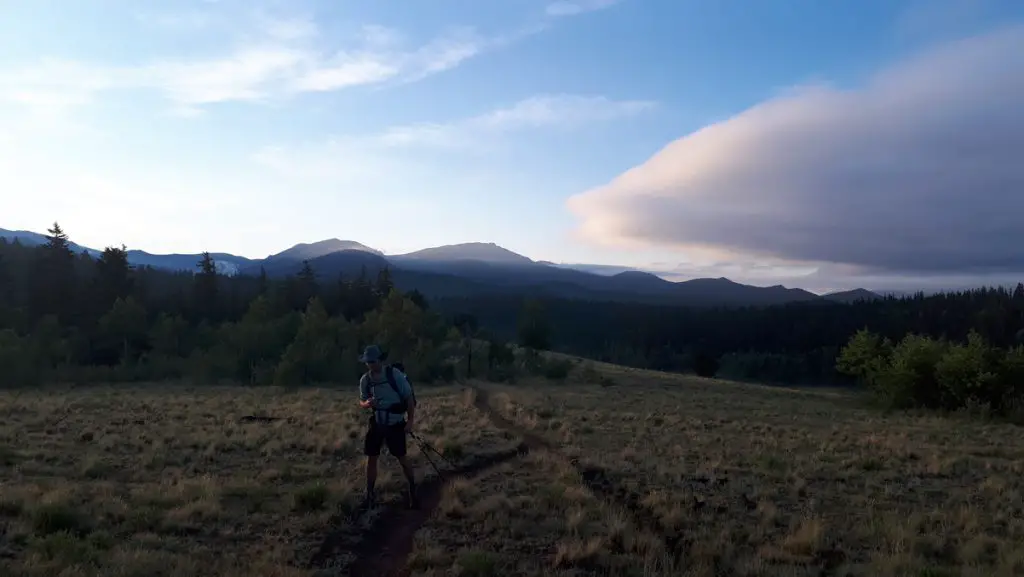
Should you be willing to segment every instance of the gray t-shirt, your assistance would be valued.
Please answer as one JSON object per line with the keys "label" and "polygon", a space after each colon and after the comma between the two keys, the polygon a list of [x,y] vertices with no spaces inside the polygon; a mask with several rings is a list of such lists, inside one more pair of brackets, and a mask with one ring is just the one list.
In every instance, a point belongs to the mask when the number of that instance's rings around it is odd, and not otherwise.
{"label": "gray t-shirt", "polygon": [[404,413],[388,413],[387,408],[404,400],[408,400],[412,395],[412,388],[405,374],[397,369],[392,368],[396,386],[401,394],[401,398],[388,383],[386,373],[386,368],[382,367],[380,373],[372,378],[368,372],[363,374],[359,382],[360,398],[363,402],[371,397],[377,398],[377,407],[374,412],[377,423],[391,425],[402,421],[405,417]]}

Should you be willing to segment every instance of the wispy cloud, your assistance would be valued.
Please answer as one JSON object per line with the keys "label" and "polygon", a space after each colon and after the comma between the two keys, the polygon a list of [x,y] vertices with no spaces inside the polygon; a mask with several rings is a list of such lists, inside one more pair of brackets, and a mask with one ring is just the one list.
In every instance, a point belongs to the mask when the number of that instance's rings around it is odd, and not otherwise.
{"label": "wispy cloud", "polygon": [[422,123],[390,128],[373,139],[390,146],[477,147],[497,135],[539,128],[551,128],[570,129],[630,116],[649,110],[655,106],[655,102],[642,100],[612,100],[602,96],[569,95],[567,94],[534,96],[517,102],[511,106],[490,111],[480,115],[447,123]]}
{"label": "wispy cloud", "polygon": [[352,183],[365,179],[387,179],[399,173],[407,181],[411,171],[445,170],[443,164],[430,168],[427,152],[453,152],[478,155],[491,150],[509,136],[526,131],[547,130],[571,130],[635,115],[652,108],[655,103],[639,100],[616,101],[601,96],[543,95],[524,99],[508,107],[496,109],[482,114],[445,123],[421,123],[392,127],[377,133],[337,137],[326,142],[295,146],[275,146],[262,149],[254,157],[257,162],[281,174],[296,178]]}
{"label": "wispy cloud", "polygon": [[212,24],[213,19],[210,13],[202,11],[193,10],[184,12],[167,13],[153,12],[139,12],[134,16],[141,24],[171,31],[191,31],[204,29]]}
{"label": "wispy cloud", "polygon": [[410,42],[397,31],[378,26],[368,26],[345,43],[326,38],[311,19],[296,18],[286,19],[261,16],[245,42],[226,49],[223,53],[202,58],[162,58],[136,64],[117,66],[64,59],[47,58],[17,69],[0,70],[0,99],[38,108],[63,108],[88,102],[101,93],[114,91],[149,90],[163,94],[175,110],[190,110],[206,104],[235,101],[266,101],[308,92],[333,91],[351,87],[421,79],[453,68],[479,53],[486,43],[474,30],[463,28],[444,33],[420,46]]}
{"label": "wispy cloud", "polygon": [[622,0],[557,0],[547,5],[545,11],[547,15],[555,17],[572,16],[584,13],[605,9],[620,2]]}

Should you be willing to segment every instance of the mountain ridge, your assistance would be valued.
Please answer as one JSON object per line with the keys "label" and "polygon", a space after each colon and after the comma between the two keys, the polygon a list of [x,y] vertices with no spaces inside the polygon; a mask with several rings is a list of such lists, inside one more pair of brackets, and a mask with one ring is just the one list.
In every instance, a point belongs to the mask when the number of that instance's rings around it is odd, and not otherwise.
{"label": "mountain ridge", "polygon": [[[437,246],[392,256],[356,241],[333,238],[314,242],[300,243],[261,259],[252,259],[227,253],[210,253],[220,274],[281,277],[298,273],[307,262],[321,279],[364,274],[375,275],[383,268],[389,268],[396,286],[404,290],[418,289],[429,297],[467,297],[479,294],[512,292],[570,298],[641,302],[687,306],[744,306],[827,300],[809,291],[781,286],[760,287],[739,283],[723,277],[670,281],[648,271],[604,265],[561,265],[543,261],[536,261],[491,242],[472,242]],[[130,265],[194,272],[202,254],[156,254],[134,249],[128,251]],[[38,233],[0,229],[0,236],[37,244],[46,242],[46,236]],[[96,256],[99,250],[73,245]]]}

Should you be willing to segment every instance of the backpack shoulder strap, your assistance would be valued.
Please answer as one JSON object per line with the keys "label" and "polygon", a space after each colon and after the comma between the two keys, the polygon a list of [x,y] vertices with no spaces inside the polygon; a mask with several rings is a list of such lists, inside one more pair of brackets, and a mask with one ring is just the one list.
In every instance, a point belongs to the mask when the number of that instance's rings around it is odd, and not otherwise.
{"label": "backpack shoulder strap", "polygon": [[393,370],[393,366],[389,364],[385,368],[385,373],[387,381],[390,386],[399,397],[400,398],[402,397],[401,393],[398,389],[396,380],[394,376]]}

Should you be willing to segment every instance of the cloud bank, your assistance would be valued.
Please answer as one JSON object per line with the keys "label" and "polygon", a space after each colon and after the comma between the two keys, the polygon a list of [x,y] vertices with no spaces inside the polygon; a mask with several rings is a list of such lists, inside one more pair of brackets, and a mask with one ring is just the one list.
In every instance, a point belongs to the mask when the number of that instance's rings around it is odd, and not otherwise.
{"label": "cloud bank", "polygon": [[992,273],[1024,270],[1024,131],[1024,27],[1015,26],[942,46],[877,74],[862,89],[844,90],[818,86],[800,88],[670,143],[644,163],[629,170],[607,184],[569,198],[568,208],[583,221],[578,232],[589,241],[603,244],[677,248],[689,254],[707,252],[755,259],[839,265],[849,275]]}

